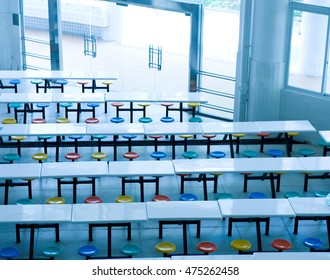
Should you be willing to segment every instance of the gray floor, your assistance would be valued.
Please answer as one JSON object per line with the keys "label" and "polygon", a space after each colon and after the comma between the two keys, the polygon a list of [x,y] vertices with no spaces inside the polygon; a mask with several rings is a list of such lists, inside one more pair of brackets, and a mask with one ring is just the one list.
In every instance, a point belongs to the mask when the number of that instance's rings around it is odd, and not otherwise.
{"label": "gray floor", "polygon": [[[88,224],[60,224],[61,241],[56,244],[53,229],[41,229],[36,231],[35,256],[40,258],[42,247],[57,244],[63,248],[64,252],[60,259],[83,259],[77,254],[77,250],[80,246],[90,243],[100,248],[100,255],[104,255],[106,251],[106,230],[102,228],[95,229],[94,242],[88,242]],[[227,237],[227,220],[219,220],[217,221],[202,221],[201,239],[195,238],[195,226],[189,226],[189,237],[188,244],[190,253],[197,253],[195,248],[197,243],[203,240],[214,241],[218,247],[217,254],[237,254],[230,246],[231,241],[238,238],[248,239],[253,245],[252,249],[256,249],[256,235],[254,223],[235,223],[232,237]],[[273,250],[270,245],[271,241],[276,238],[285,238],[291,240],[293,244],[292,251],[309,251],[302,244],[303,238],[313,236],[324,240],[324,247],[328,247],[326,226],[324,221],[300,221],[299,234],[293,235],[293,219],[288,218],[282,219],[271,219],[271,226],[269,236],[262,235],[263,250]],[[117,228],[113,229],[113,255],[120,255],[119,249],[123,244],[132,243],[141,246],[141,253],[138,257],[160,257],[153,247],[159,242],[158,235],[158,223],[150,222],[133,224],[132,241],[127,241],[125,229]],[[328,180],[310,180],[308,192],[303,193],[303,174],[283,174],[281,185],[281,190],[276,197],[284,197],[284,193],[288,191],[297,191],[303,196],[313,196],[316,191],[329,190]],[[14,246],[20,249],[22,258],[27,258],[28,252],[29,231],[22,230],[22,243],[16,245],[15,238],[15,228],[13,224],[0,224],[0,247]],[[232,194],[234,198],[247,198],[249,193],[243,193],[243,176],[239,174],[225,174],[219,177],[219,186],[218,193],[227,192]],[[115,198],[121,191],[121,179],[97,178],[97,194],[103,198],[104,202],[114,202]],[[33,199],[35,203],[44,203],[50,196],[56,196],[56,180],[52,179],[33,181]],[[179,182],[177,177],[161,177],[160,192],[169,196],[171,200],[179,200]],[[182,243],[181,226],[170,225],[165,227],[163,240],[174,242],[177,246],[177,252],[182,252]],[[257,191],[263,192],[270,196],[269,181],[249,181],[248,192]],[[15,187],[10,190],[9,204],[15,204],[16,200],[27,197],[26,187]],[[158,104],[152,104],[148,109],[148,114],[153,117],[155,123],[162,117],[166,110]],[[186,192],[196,194],[200,200],[203,196],[202,186],[200,182],[186,182]],[[18,162],[32,162],[31,154],[43,150],[39,148],[23,148],[22,157]],[[152,160],[149,154],[153,151],[153,147],[139,147],[132,149],[140,154],[139,160],[144,159]],[[91,190],[89,185],[83,185],[78,187],[78,203],[83,203],[84,198],[90,195]],[[107,122],[115,114],[113,109],[110,105],[108,114],[104,114],[103,108],[97,108],[97,117],[102,121]],[[82,156],[82,160],[90,160],[91,153],[95,151],[97,147],[82,147],[78,150]],[[55,107],[50,107],[47,113],[47,122],[54,122],[57,117],[63,117],[64,112],[57,114]],[[297,156],[297,150],[302,147],[308,147],[314,150],[316,155],[322,155],[322,149],[316,146],[296,144],[293,148],[293,156]],[[127,188],[127,193],[139,201],[139,185],[131,183]],[[72,204],[72,188],[68,186],[63,188],[63,195],[67,202]],[[145,200],[150,201],[154,194],[154,186],[150,184],[145,187]],[[206,158],[206,147],[200,146],[190,147],[199,153],[199,158]],[[73,82],[65,88],[67,92],[75,92],[81,89]],[[0,104],[1,120],[12,115],[7,113],[6,106]],[[212,150],[222,150],[229,156],[229,146],[223,145],[219,146],[212,146]],[[241,151],[248,149],[258,151],[259,145],[241,145]],[[19,86],[24,91],[32,91],[35,89],[27,82]],[[64,147],[61,151],[60,160],[65,161],[64,155],[73,149]],[[110,161],[112,158],[112,147],[105,147],[101,150],[108,154]],[[264,150],[275,148],[285,150],[284,145],[267,145]],[[126,151],[126,147],[119,147],[118,160],[125,160],[121,155]],[[208,191],[209,200],[216,199],[210,183]],[[55,151],[50,147],[49,152],[49,161],[55,161]],[[170,159],[170,147],[161,147],[158,149],[168,153]],[[181,158],[182,147],[177,147],[177,158]],[[82,113],[81,120],[90,117],[90,113]],[[2,154],[17,151],[2,148]],[[75,121],[75,114],[71,113],[70,117],[71,121]],[[40,114],[29,115],[29,119],[40,116]],[[0,188],[0,197],[3,197],[3,188]],[[0,90],[0,92],[12,92],[12,90]],[[256,138],[253,134],[245,138]],[[174,113],[171,115],[178,119],[178,115]],[[135,121],[141,116],[135,114]],[[224,135],[218,135],[217,139],[221,139]],[[128,119],[126,114],[121,114],[124,118]],[[37,140],[33,138],[24,141]],[[267,154],[260,154],[262,158]],[[213,120],[204,119],[205,122]],[[23,121],[20,116],[19,122]]]}

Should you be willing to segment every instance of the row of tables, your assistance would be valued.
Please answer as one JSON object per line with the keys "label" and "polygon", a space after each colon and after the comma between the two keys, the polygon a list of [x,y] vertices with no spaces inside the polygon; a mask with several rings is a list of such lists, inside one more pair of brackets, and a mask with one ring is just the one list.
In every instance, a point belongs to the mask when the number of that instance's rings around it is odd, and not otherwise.
{"label": "row of tables", "polygon": [[[0,175],[0,179],[10,180],[28,178],[42,179],[43,178],[63,178],[68,177],[72,178],[91,177],[102,177],[107,176],[123,178],[130,177],[140,177],[140,200],[144,202],[144,187],[145,177],[155,177],[172,176],[182,174],[199,174],[229,173],[256,172],[268,173],[272,176],[274,172],[325,172],[329,171],[330,161],[330,157],[284,157],[282,158],[224,158],[220,160],[214,159],[204,159],[184,160],[186,159],[153,161],[146,160],[134,161],[93,161],[59,162],[31,163],[1,164]],[[276,198],[275,186],[273,177],[270,182],[272,198]],[[202,179],[203,183],[204,196],[204,200],[207,200],[207,184],[206,180]]]}
{"label": "row of tables", "polygon": [[[122,124],[106,123],[91,124],[79,123],[57,124],[56,123],[34,124],[22,124],[4,125],[0,126],[0,136],[15,136],[19,135],[26,136],[37,136],[48,135],[57,136],[57,161],[58,159],[58,152],[60,141],[60,136],[77,135],[90,135],[97,134],[118,136],[126,134],[143,135],[171,135],[170,141],[172,148],[172,158],[175,159],[175,141],[174,136],[184,134],[200,135],[205,134],[222,134],[229,135],[230,154],[233,159],[235,155],[234,150],[235,141],[233,141],[232,134],[238,133],[255,134],[262,132],[279,133],[284,133],[286,137],[287,156],[291,157],[290,145],[287,133],[295,131],[300,132],[316,132],[316,130],[309,121],[303,120],[298,121],[268,121],[246,122],[232,122],[228,123],[224,122],[194,123],[187,122],[171,124],[172,123],[150,123],[146,124],[138,123],[120,123]],[[113,138],[114,155],[114,160],[116,160],[116,144],[117,136]]]}
{"label": "row of tables", "polygon": [[[262,244],[259,219],[263,218],[309,216],[307,217],[322,216],[326,218],[328,234],[330,239],[330,208],[327,204],[325,198],[291,198],[289,199],[268,199],[256,200],[240,199],[209,201],[192,201],[188,202],[176,201],[172,201],[160,203],[150,202],[138,202],[126,204],[114,203],[88,204],[74,204],[52,205],[45,204],[25,205],[0,205],[0,222],[5,223],[28,224],[65,223],[69,222],[76,223],[102,224],[106,225],[110,224],[155,221],[171,221],[176,224],[183,225],[190,221],[203,220],[207,219],[216,220],[239,218],[244,218],[248,222],[254,221],[256,224],[258,247],[257,251],[262,252]],[[183,226],[183,256],[188,254],[187,228]],[[111,237],[108,241],[108,252],[106,257],[112,257],[111,252]],[[30,240],[30,258],[33,258],[33,252],[34,240]]]}

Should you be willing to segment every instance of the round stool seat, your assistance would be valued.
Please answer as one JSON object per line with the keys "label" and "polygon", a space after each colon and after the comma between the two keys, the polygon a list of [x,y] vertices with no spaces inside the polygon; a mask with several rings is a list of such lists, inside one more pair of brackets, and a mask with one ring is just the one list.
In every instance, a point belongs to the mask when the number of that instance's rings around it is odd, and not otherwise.
{"label": "round stool seat", "polygon": [[13,79],[8,82],[11,84],[19,84],[22,82],[18,79]]}
{"label": "round stool seat", "polygon": [[155,250],[158,252],[165,254],[169,254],[174,252],[175,250],[176,252],[176,248],[175,244],[174,244],[170,242],[161,242],[157,244],[156,243]]}
{"label": "round stool seat", "polygon": [[91,136],[93,137],[91,138],[98,139],[103,139],[107,138],[107,135],[95,134]]}
{"label": "round stool seat", "polygon": [[32,199],[24,198],[25,199],[20,199],[16,201],[16,205],[29,205],[34,204],[33,200]]}
{"label": "round stool seat", "polygon": [[23,104],[21,103],[9,103],[9,107],[12,108],[19,108],[23,106]]}
{"label": "round stool seat", "polygon": [[273,157],[279,157],[283,156],[283,152],[280,150],[274,149],[270,149],[272,150],[268,150],[267,153],[269,155]]}
{"label": "round stool seat", "polygon": [[41,79],[34,79],[30,81],[32,84],[39,85],[43,83],[44,81]]}
{"label": "round stool seat", "polygon": [[26,139],[26,136],[11,136],[11,138],[12,140],[21,141]]}
{"label": "round stool seat", "polygon": [[100,103],[87,103],[87,106],[93,108],[99,107],[100,105]]}
{"label": "round stool seat", "polygon": [[99,123],[99,120],[96,118],[87,118],[85,121],[85,123],[90,124],[94,124]]}
{"label": "round stool seat", "polygon": [[67,118],[57,118],[56,121],[56,123],[70,123],[70,120]]}
{"label": "round stool seat", "polygon": [[46,123],[46,120],[42,118],[36,118],[32,120],[32,123],[35,124],[41,124]]}
{"label": "round stool seat", "polygon": [[155,195],[152,199],[153,202],[170,201],[169,197],[165,195]]}
{"label": "round stool seat", "polygon": [[32,155],[32,159],[40,161],[43,161],[48,159],[48,155],[44,153],[36,153]]}
{"label": "round stool seat", "polygon": [[170,107],[174,105],[174,103],[170,103],[165,102],[161,103],[161,106],[168,107]]}
{"label": "round stool seat", "polygon": [[214,252],[217,250],[217,246],[214,243],[206,241],[204,241],[199,243],[198,243],[196,247],[199,251],[204,253],[206,254]]}
{"label": "round stool seat", "polygon": [[94,204],[98,203],[102,203],[103,201],[101,197],[97,196],[90,196],[84,199],[84,203]]}
{"label": "round stool seat", "polygon": [[161,159],[166,158],[167,154],[163,152],[159,151],[155,151],[151,153],[151,157],[158,160]]}
{"label": "round stool seat", "polygon": [[218,158],[224,158],[226,155],[227,154],[221,151],[214,151],[212,152],[211,152],[210,156],[214,158],[220,159]]}
{"label": "round stool seat", "polygon": [[246,150],[241,153],[244,157],[251,158],[257,157],[257,152],[250,150]]}
{"label": "round stool seat", "polygon": [[318,141],[318,145],[322,146],[323,147],[330,147],[330,143],[327,143],[322,139]]}
{"label": "round stool seat", "polygon": [[232,199],[233,197],[231,194],[227,193],[218,193],[220,194],[216,194],[216,198],[217,200],[220,199]]}
{"label": "round stool seat", "polygon": [[65,156],[65,158],[72,161],[77,160],[81,158],[81,155],[79,153],[71,152],[72,153],[67,153]]}
{"label": "round stool seat", "polygon": [[50,104],[48,103],[38,103],[35,105],[39,108],[46,108],[50,106]]}
{"label": "round stool seat", "polygon": [[73,103],[69,102],[64,102],[66,103],[59,103],[59,106],[64,108],[68,108],[73,106]]}
{"label": "round stool seat", "polygon": [[150,103],[138,103],[138,106],[145,107],[151,106],[150,105]]}
{"label": "round stool seat", "polygon": [[77,84],[84,85],[88,84],[90,82],[88,81],[77,81]]}
{"label": "round stool seat", "polygon": [[315,194],[316,197],[325,197],[330,193],[327,191],[316,191]]}
{"label": "round stool seat", "polygon": [[132,160],[135,159],[139,157],[139,154],[135,152],[127,152],[124,154],[124,158]]}
{"label": "round stool seat", "polygon": [[69,136],[68,137],[68,138],[76,140],[82,139],[84,136],[82,135],[71,135]]}
{"label": "round stool seat", "polygon": [[3,155],[3,159],[10,162],[13,162],[20,159],[20,156],[18,154],[11,153]]}
{"label": "round stool seat", "polygon": [[102,81],[102,84],[107,85],[111,85],[114,83],[111,81]]}
{"label": "round stool seat", "polygon": [[123,255],[131,257],[139,254],[140,252],[140,247],[136,245],[132,244],[128,244],[123,246],[120,248],[120,251]]}
{"label": "round stool seat", "polygon": [[139,122],[144,123],[148,123],[152,122],[152,118],[148,117],[141,117],[140,119],[139,117]]}
{"label": "round stool seat", "polygon": [[17,122],[15,118],[6,118],[2,120],[2,124],[16,124]]}
{"label": "round stool seat", "polygon": [[179,201],[194,201],[198,200],[197,196],[193,194],[182,194],[179,199],[181,200]]}
{"label": "round stool seat", "polygon": [[54,137],[51,135],[42,135],[37,137],[39,138],[37,139],[42,140],[48,140]]}
{"label": "round stool seat", "polygon": [[160,139],[164,136],[162,135],[149,135],[149,138],[156,139]]}
{"label": "round stool seat", "polygon": [[293,137],[294,136],[298,136],[299,134],[299,132],[290,132],[286,133],[289,134],[287,135]]}
{"label": "round stool seat", "polygon": [[134,202],[134,201],[133,197],[132,197],[128,195],[123,195],[116,197],[115,202],[118,203],[129,203]]}
{"label": "round stool seat", "polygon": [[314,153],[314,151],[310,149],[300,149],[296,152],[299,154],[305,157],[310,156],[312,156]]}
{"label": "round stool seat", "polygon": [[42,253],[43,256],[51,258],[54,258],[59,256],[62,255],[63,251],[63,249],[57,246],[51,246],[43,248]]}
{"label": "round stool seat", "polygon": [[216,135],[214,134],[203,134],[202,137],[204,138],[211,139],[216,137]]}
{"label": "round stool seat", "polygon": [[0,258],[10,260],[8,259],[13,259],[19,256],[20,255],[20,251],[17,249],[13,247],[5,247],[0,250]]}
{"label": "round stool seat", "polygon": [[171,117],[163,117],[159,120],[161,120],[161,122],[168,123],[174,122],[175,119]]}
{"label": "round stool seat", "polygon": [[91,156],[93,159],[100,160],[107,158],[107,154],[106,154],[102,152],[96,152],[91,155]]}
{"label": "round stool seat", "polygon": [[181,155],[185,158],[189,159],[193,159],[198,157],[198,154],[195,152],[191,151],[187,151],[185,152]]}
{"label": "round stool seat", "polygon": [[124,106],[124,104],[120,102],[114,102],[110,104],[115,107],[120,107]]}
{"label": "round stool seat", "polygon": [[138,136],[133,134],[129,134],[125,135],[125,134],[121,136],[125,139],[134,139]]}
{"label": "round stool seat", "polygon": [[284,195],[285,198],[289,198],[300,197],[302,196],[297,192],[293,191],[288,191],[290,192],[285,192]]}
{"label": "round stool seat", "polygon": [[65,85],[69,82],[65,79],[59,79],[55,81],[56,84]]}
{"label": "round stool seat", "polygon": [[65,204],[65,199],[62,197],[52,197],[48,199],[46,203],[49,204]]}
{"label": "round stool seat", "polygon": [[94,246],[92,245],[86,245],[81,247],[80,247],[77,252],[80,256],[87,257],[87,258],[95,255],[100,251]]}
{"label": "round stool seat", "polygon": [[236,239],[238,240],[233,240],[231,243],[231,247],[236,250],[240,251],[244,251],[249,250],[252,246],[252,245],[248,240],[242,239]]}
{"label": "round stool seat", "polygon": [[266,137],[270,135],[270,133],[268,132],[263,132],[256,134],[257,136],[262,137]]}
{"label": "round stool seat", "polygon": [[278,251],[288,250],[292,248],[292,245],[290,241],[283,239],[276,239],[271,242],[271,246],[275,249],[280,250]]}
{"label": "round stool seat", "polygon": [[251,192],[249,195],[249,199],[262,199],[267,198],[267,195],[261,192]]}
{"label": "round stool seat", "polygon": [[199,107],[200,105],[200,103],[198,102],[191,102],[187,104],[189,107]]}
{"label": "round stool seat", "polygon": [[311,249],[315,249],[319,248],[323,246],[323,242],[320,239],[312,237],[308,237],[303,240],[303,245]]}
{"label": "round stool seat", "polygon": [[189,122],[199,123],[202,122],[202,118],[198,117],[191,117],[190,119],[189,117]]}
{"label": "round stool seat", "polygon": [[115,123],[120,123],[124,122],[124,119],[121,117],[114,117],[110,119],[110,122]]}
{"label": "round stool seat", "polygon": [[179,137],[185,139],[189,139],[193,137],[193,135],[179,135]]}
{"label": "round stool seat", "polygon": [[231,135],[237,138],[241,138],[246,136],[246,134],[240,133],[235,133]]}

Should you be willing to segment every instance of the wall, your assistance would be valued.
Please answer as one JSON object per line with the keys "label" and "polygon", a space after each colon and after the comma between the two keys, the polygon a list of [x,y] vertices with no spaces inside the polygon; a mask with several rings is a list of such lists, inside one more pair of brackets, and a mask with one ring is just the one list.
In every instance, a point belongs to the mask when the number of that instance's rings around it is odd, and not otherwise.
{"label": "wall", "polygon": [[0,3],[0,31],[1,35],[0,46],[0,70],[16,70],[21,68],[21,64],[20,33],[20,25],[13,25],[13,14],[18,15],[19,8],[18,0],[2,0]]}

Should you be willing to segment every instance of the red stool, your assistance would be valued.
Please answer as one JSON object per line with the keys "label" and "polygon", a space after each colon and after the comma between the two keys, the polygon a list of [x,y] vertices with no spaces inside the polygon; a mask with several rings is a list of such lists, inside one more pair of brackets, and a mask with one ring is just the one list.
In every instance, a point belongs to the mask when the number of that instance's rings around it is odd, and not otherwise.
{"label": "red stool", "polygon": [[66,159],[73,161],[77,160],[81,158],[81,155],[79,153],[71,152],[72,153],[67,153],[65,156]]}
{"label": "red stool", "polygon": [[204,134],[201,136],[207,139],[207,155],[211,154],[210,153],[210,149],[211,139],[216,137],[216,135],[208,135]]}
{"label": "red stool", "polygon": [[267,132],[262,132],[260,133],[259,133],[256,135],[260,137],[260,151],[262,154],[264,146],[264,141],[265,137],[269,136],[271,134]]}
{"label": "red stool", "polygon": [[155,195],[152,199],[153,202],[170,201],[169,197],[165,195]]}
{"label": "red stool", "polygon": [[139,154],[135,152],[127,152],[124,154],[124,158],[129,159],[131,162],[134,158],[135,159],[139,157]]}
{"label": "red stool", "polygon": [[99,123],[99,120],[96,118],[87,118],[85,121],[86,124],[94,124]]}
{"label": "red stool", "polygon": [[101,197],[97,196],[90,196],[86,198],[85,197],[84,203],[94,204],[98,203],[102,203],[103,201]]}
{"label": "red stool", "polygon": [[276,249],[280,252],[285,251],[283,250],[288,250],[292,248],[292,245],[290,241],[283,239],[276,239],[272,241],[271,246],[275,249]]}
{"label": "red stool", "polygon": [[90,82],[86,81],[77,81],[77,85],[78,84],[82,86],[82,93],[86,92],[85,91],[85,86]]}
{"label": "red stool", "polygon": [[42,118],[36,118],[32,120],[32,123],[35,124],[41,124],[46,123],[46,120]]}
{"label": "red stool", "polygon": [[211,242],[206,241],[198,243],[196,247],[198,251],[202,252],[206,255],[208,255],[208,254],[216,251],[217,250],[217,246],[213,243]]}

